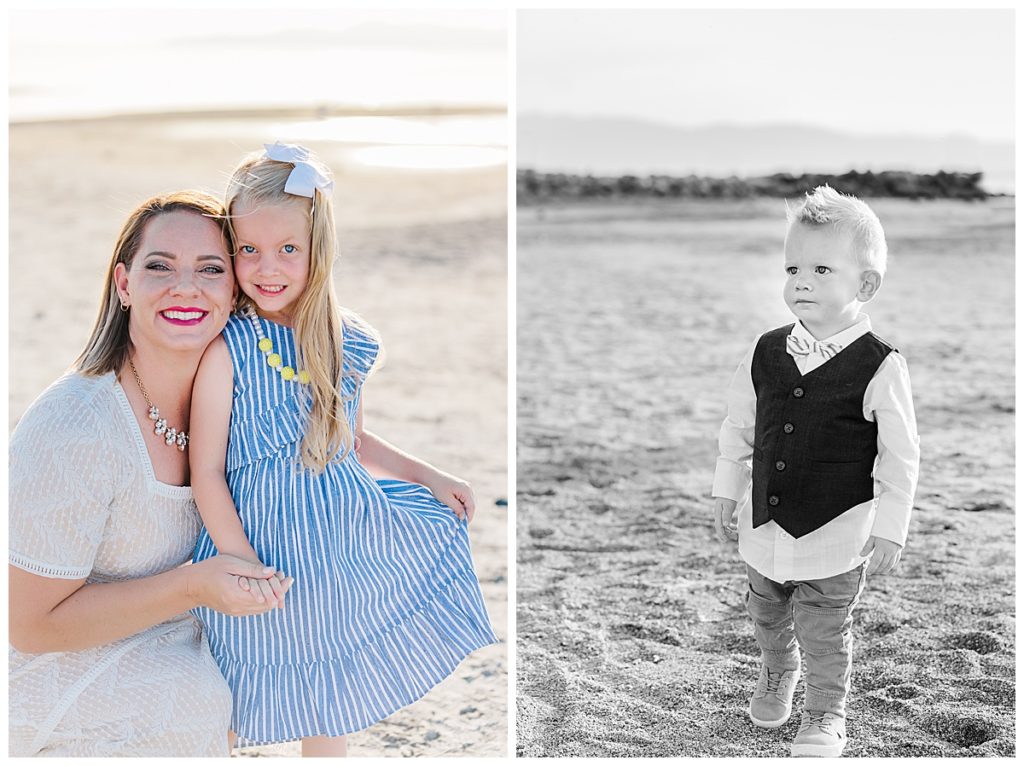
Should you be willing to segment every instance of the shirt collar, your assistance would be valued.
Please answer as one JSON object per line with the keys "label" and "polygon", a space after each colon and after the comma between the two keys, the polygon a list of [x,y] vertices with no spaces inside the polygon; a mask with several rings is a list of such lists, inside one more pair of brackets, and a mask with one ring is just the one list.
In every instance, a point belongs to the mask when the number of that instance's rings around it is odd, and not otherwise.
{"label": "shirt collar", "polygon": [[871,332],[871,323],[868,315],[861,313],[853,325],[825,339],[816,339],[803,325],[801,321],[796,322],[791,334],[810,343],[816,340],[820,343],[830,342],[844,348],[865,334]]}

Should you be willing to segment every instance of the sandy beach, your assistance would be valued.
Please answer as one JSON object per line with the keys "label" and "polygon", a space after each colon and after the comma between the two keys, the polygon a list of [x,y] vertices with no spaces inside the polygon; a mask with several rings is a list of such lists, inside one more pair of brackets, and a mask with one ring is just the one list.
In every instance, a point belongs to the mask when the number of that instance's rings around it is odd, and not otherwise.
{"label": "sandy beach", "polygon": [[[400,447],[473,483],[479,508],[471,529],[474,557],[493,626],[502,643],[476,652],[449,678],[420,701],[349,740],[351,756],[501,756],[507,753],[507,588],[506,255],[506,176],[504,167],[488,166],[456,170],[391,169],[355,163],[348,147],[324,141],[304,141],[332,167],[336,175],[335,198],[342,257],[335,273],[341,302],[364,316],[382,335],[388,361],[366,384],[365,425]],[[66,370],[80,351],[96,318],[105,270],[117,233],[129,210],[149,196],[182,188],[199,188],[221,196],[229,172],[243,155],[283,136],[268,132],[285,117],[129,118],[11,125],[10,132],[10,327],[9,428],[13,428],[32,400]],[[298,743],[246,750],[243,755],[298,755]]]}
{"label": "sandy beach", "polygon": [[[781,296],[785,214],[781,199],[726,203],[644,203],[520,208],[518,215],[517,482],[517,750],[521,756],[787,756],[800,716],[776,731],[757,730],[745,712],[760,657],[741,598],[745,580],[738,551],[714,538],[709,497],[727,385],[741,356],[760,332],[792,321]],[[909,361],[921,438],[922,468],[908,545],[897,575],[870,579],[857,614],[846,756],[1011,756],[1015,753],[1014,302],[1013,199],[993,199],[981,204],[871,200],[886,229],[891,256],[886,285],[866,310],[879,334],[896,345]]]}

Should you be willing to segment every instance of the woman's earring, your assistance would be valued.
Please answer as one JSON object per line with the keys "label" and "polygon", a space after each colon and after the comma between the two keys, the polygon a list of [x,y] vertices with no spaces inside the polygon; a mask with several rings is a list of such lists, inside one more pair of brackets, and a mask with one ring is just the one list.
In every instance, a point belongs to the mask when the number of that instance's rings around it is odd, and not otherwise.
{"label": "woman's earring", "polygon": [[126,312],[130,309],[130,305],[124,302],[120,302],[120,309],[122,312]]}

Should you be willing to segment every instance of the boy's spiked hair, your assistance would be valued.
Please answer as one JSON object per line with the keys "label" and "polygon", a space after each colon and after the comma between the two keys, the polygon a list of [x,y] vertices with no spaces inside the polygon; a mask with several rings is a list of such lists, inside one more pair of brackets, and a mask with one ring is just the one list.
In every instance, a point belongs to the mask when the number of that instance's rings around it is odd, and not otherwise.
{"label": "boy's spiked hair", "polygon": [[866,203],[850,195],[844,195],[827,185],[823,185],[806,194],[802,203],[794,208],[787,205],[787,219],[790,228],[797,223],[811,226],[832,225],[839,231],[851,233],[855,244],[855,254],[860,265],[865,269],[875,270],[884,276],[887,264],[887,246],[883,229],[877,216]]}

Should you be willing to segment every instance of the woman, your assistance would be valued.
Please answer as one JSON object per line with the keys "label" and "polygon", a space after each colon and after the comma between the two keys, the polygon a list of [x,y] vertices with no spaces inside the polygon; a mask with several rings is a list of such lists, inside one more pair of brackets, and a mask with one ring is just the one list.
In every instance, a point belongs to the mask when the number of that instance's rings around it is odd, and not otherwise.
{"label": "woman", "polygon": [[231,615],[252,615],[281,606],[290,580],[268,568],[223,555],[186,567],[201,526],[188,483],[187,429],[193,379],[204,349],[225,327],[235,292],[223,206],[211,195],[183,192],[148,200],[130,215],[115,246],[99,318],[75,369],[49,387],[25,414],[10,440],[10,755],[169,756],[226,755],[231,697],[189,608],[203,605]]}

